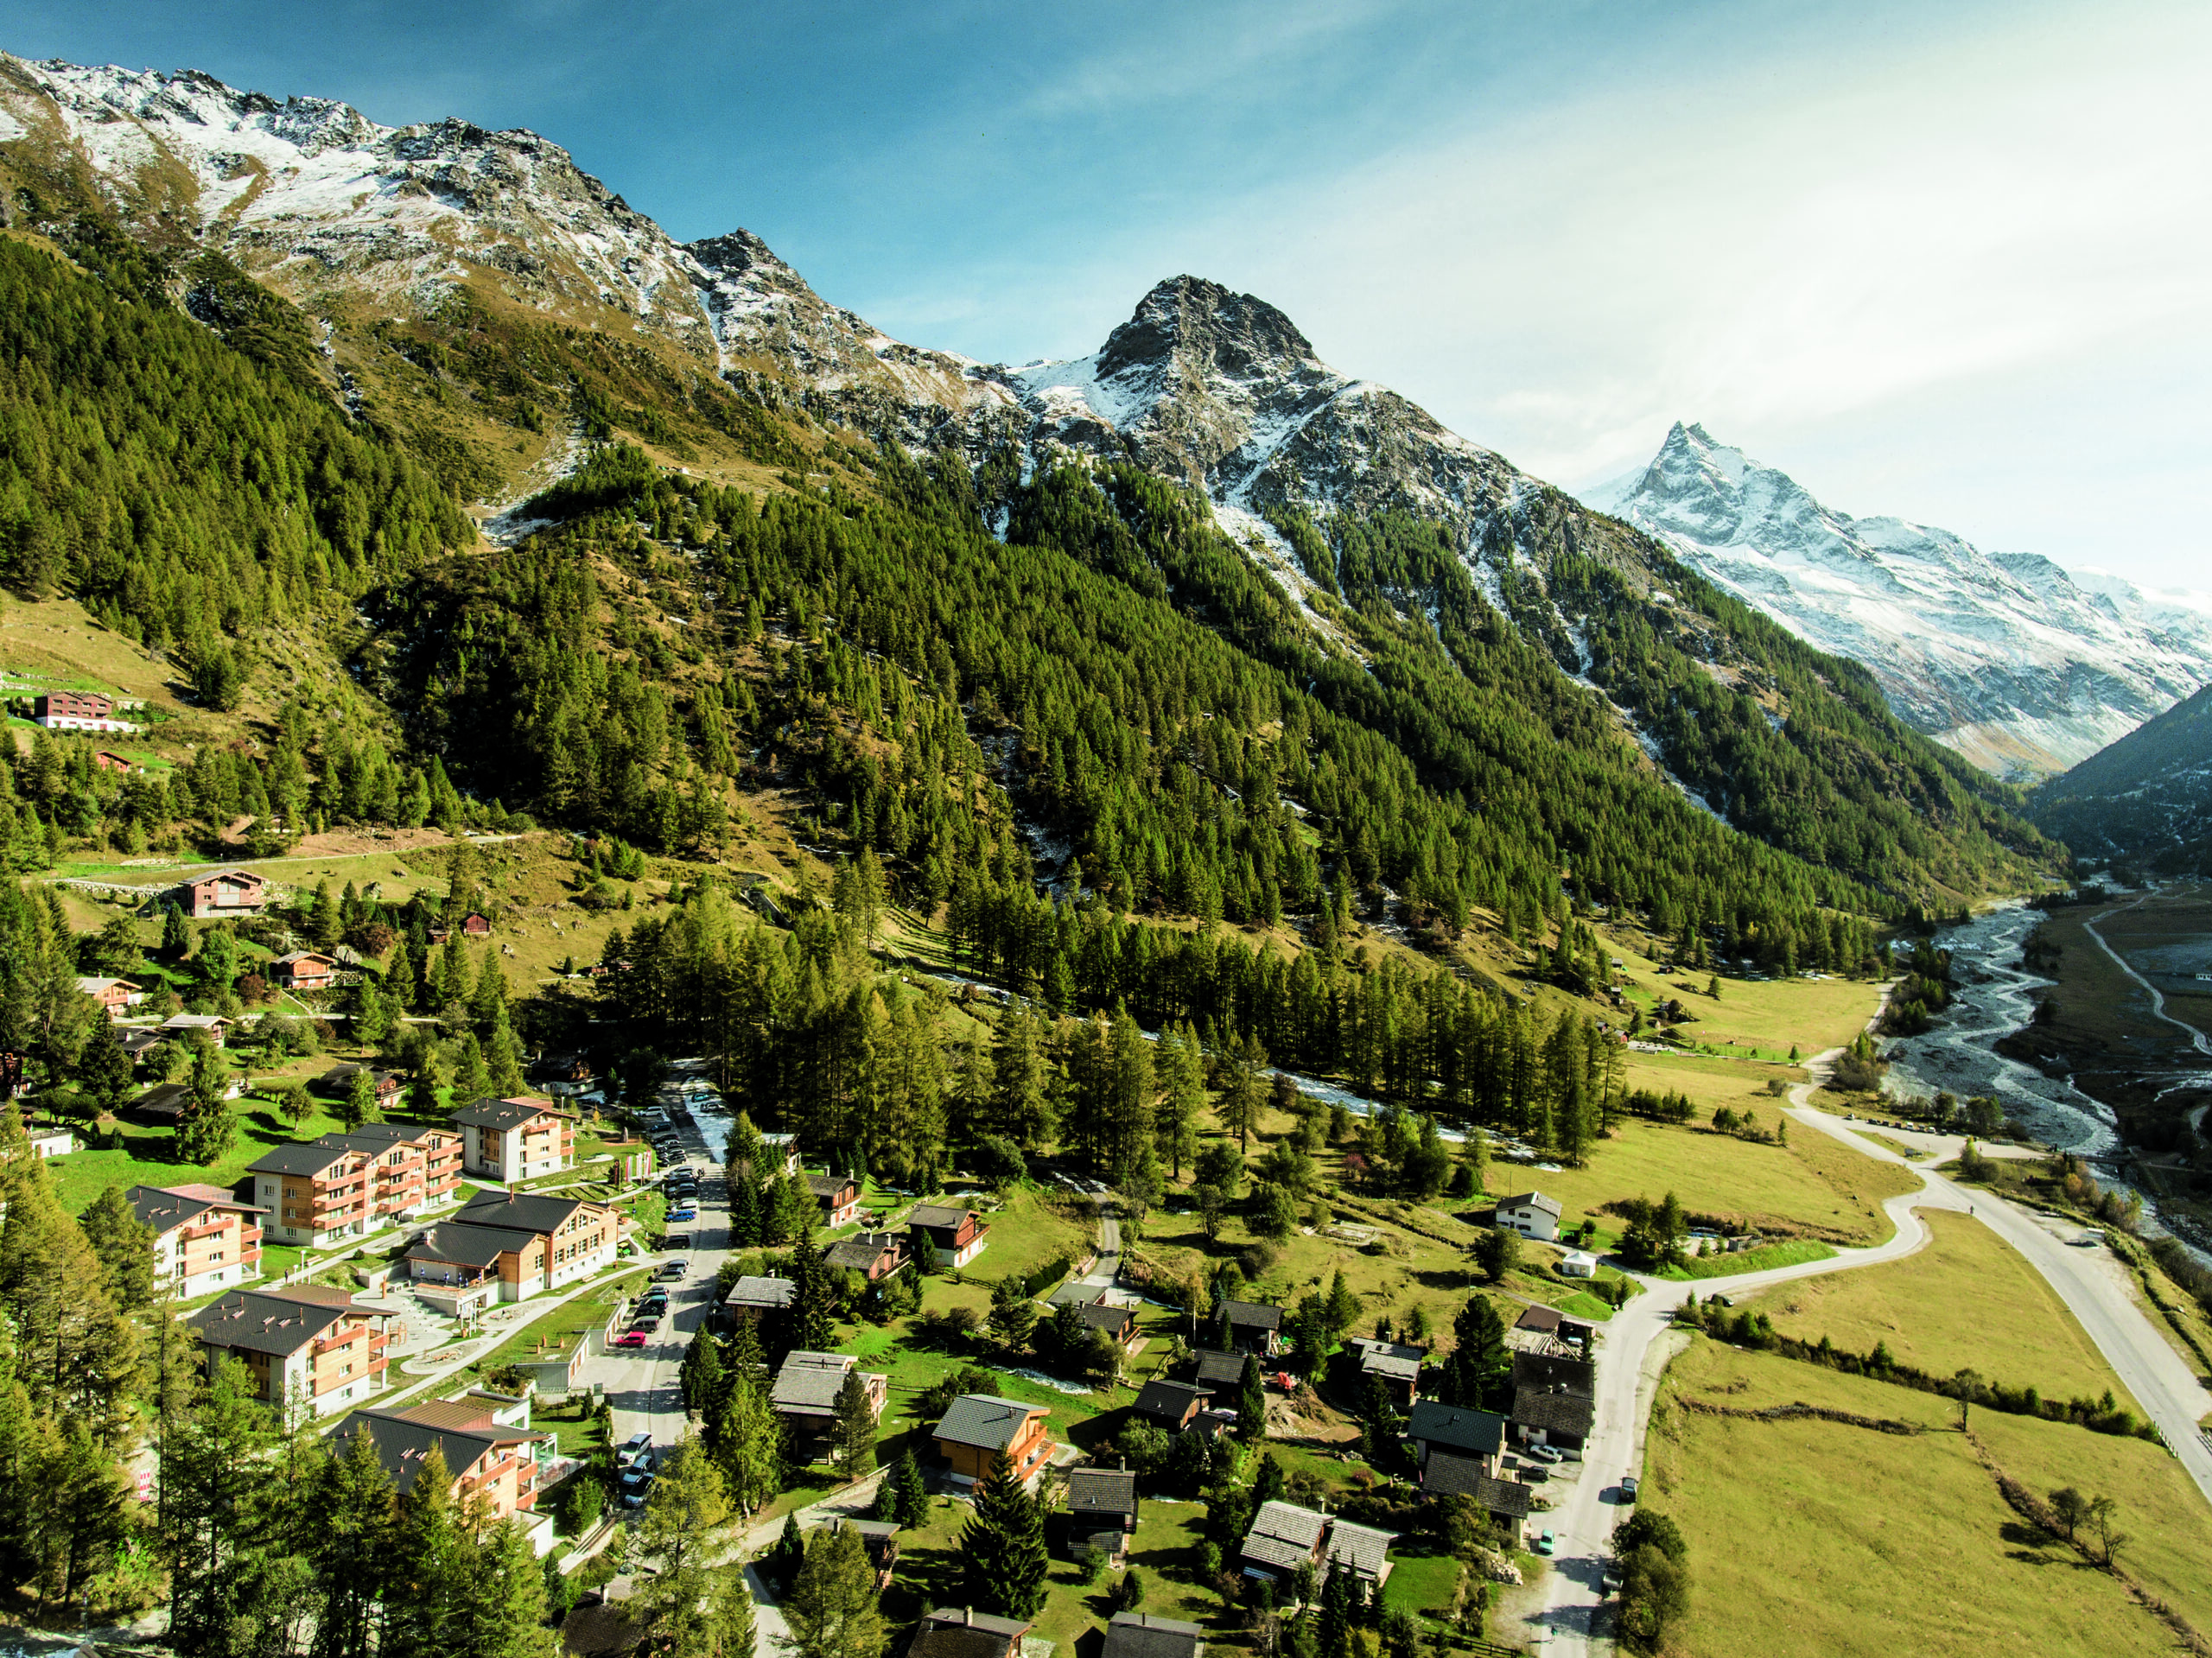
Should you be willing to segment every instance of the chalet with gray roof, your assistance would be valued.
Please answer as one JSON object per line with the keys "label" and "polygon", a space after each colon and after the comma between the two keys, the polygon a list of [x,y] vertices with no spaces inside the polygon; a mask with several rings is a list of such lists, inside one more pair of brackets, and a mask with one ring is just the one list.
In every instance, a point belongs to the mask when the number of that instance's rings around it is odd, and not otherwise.
{"label": "chalet with gray roof", "polygon": [[1141,1611],[1116,1612],[1109,1624],[1101,1658],[1204,1658],[1205,1644],[1200,1625]]}
{"label": "chalet with gray roof", "polygon": [[1548,1242],[1558,1240],[1564,1208],[1559,1200],[1538,1191],[1532,1191],[1498,1200],[1493,1223],[1501,1229],[1510,1229],[1533,1239]]}
{"label": "chalet with gray roof", "polygon": [[1135,1473],[1093,1467],[1072,1469],[1068,1475],[1068,1549],[1079,1560],[1086,1553],[1102,1555],[1110,1565],[1121,1565],[1137,1523],[1139,1507]]}

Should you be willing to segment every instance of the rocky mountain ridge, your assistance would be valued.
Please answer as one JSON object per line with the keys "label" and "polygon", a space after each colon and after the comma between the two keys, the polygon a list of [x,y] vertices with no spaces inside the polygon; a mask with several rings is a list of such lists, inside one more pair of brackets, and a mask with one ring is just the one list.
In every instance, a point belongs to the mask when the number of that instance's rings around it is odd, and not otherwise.
{"label": "rocky mountain ridge", "polygon": [[2066,770],[2212,680],[2212,615],[2149,598],[2114,577],[2079,582],[2055,562],[2034,554],[1986,554],[1949,531],[1891,517],[1854,518],[1821,504],[1791,477],[1713,439],[1701,426],[1676,423],[1648,468],[1584,498],[1662,540],[1694,569],[1816,645],[1867,664],[1900,717],[1992,772],[2024,780]]}

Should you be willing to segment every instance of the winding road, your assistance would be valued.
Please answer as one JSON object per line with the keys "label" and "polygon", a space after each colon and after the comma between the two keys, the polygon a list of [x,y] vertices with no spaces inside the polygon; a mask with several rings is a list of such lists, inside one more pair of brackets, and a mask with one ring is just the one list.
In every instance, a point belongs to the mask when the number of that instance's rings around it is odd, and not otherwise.
{"label": "winding road", "polygon": [[[2128,962],[2097,931],[2097,924],[2122,911],[2112,910],[2083,923],[2083,928],[2116,967],[2150,995],[2154,1017],[2189,1034],[2197,1052],[2212,1058],[2212,1040],[2193,1026],[2166,1012],[2163,994]],[[2121,909],[2132,909],[2148,900],[2150,893]]]}
{"label": "winding road", "polygon": [[2212,1502],[2212,1452],[2197,1426],[2212,1405],[2212,1396],[2132,1299],[2118,1289],[2091,1251],[2069,1247],[2008,1203],[1980,1190],[1970,1191],[1854,1133],[1847,1122],[1810,1105],[1808,1097],[1840,1049],[1810,1061],[1815,1081],[1792,1089],[1790,1116],[1872,1158],[1903,1165],[1921,1176],[1922,1190],[1887,1199],[1883,1206],[1895,1229],[1888,1242],[1867,1248],[1841,1250],[1833,1258],[1731,1277],[1681,1282],[1640,1277],[1638,1293],[1605,1324],[1598,1367],[1595,1421],[1583,1453],[1585,1467],[1566,1505],[1549,1514],[1556,1549],[1543,1607],[1535,1617],[1547,1655],[1583,1654],[1605,1642],[1599,1616],[1604,1601],[1601,1582],[1614,1526],[1626,1515],[1618,1487],[1621,1476],[1640,1471],[1650,1405],[1662,1364],[1652,1363],[1655,1345],[1672,1326],[1674,1312],[1691,1293],[1738,1295],[1804,1278],[1897,1261],[1915,1253],[1931,1239],[1932,1230],[1916,1211],[1936,1208],[1971,1213],[2033,1264],[2077,1318],[2208,1501]]}

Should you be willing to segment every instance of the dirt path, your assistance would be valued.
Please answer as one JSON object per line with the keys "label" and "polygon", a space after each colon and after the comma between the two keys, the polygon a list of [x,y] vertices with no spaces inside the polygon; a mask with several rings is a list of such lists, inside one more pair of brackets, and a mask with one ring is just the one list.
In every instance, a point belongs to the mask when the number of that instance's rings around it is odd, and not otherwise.
{"label": "dirt path", "polygon": [[2083,930],[2119,969],[2149,994],[2154,1018],[2190,1035],[2197,1052],[2212,1058],[2212,1042],[2202,1031],[2166,1012],[2164,994],[2129,963],[2098,931],[2096,924],[2126,910],[2133,909],[2149,900],[2150,893],[2131,904],[2082,922]]}

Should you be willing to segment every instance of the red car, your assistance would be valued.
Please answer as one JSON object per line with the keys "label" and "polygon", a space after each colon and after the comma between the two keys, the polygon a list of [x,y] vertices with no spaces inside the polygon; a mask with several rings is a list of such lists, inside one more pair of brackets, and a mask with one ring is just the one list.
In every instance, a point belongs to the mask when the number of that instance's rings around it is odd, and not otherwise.
{"label": "red car", "polygon": [[633,1329],[625,1331],[614,1338],[613,1346],[624,1348],[637,1347],[640,1348],[646,1344],[647,1337],[645,1331]]}

